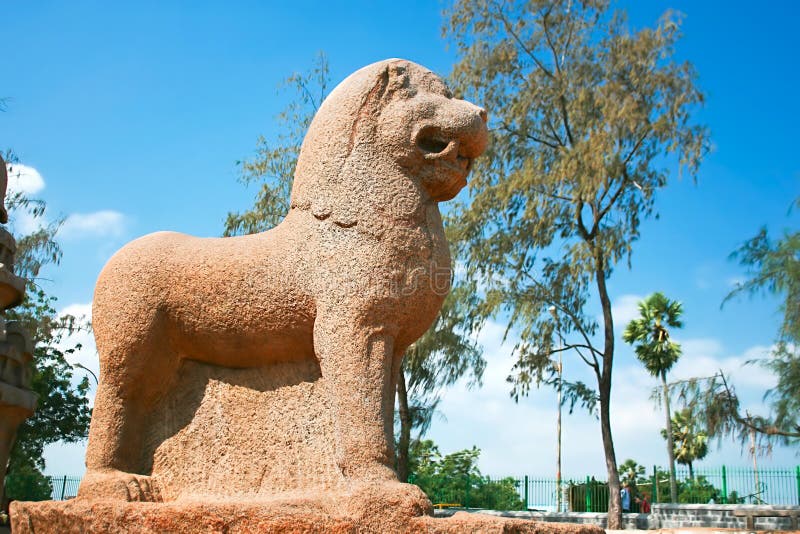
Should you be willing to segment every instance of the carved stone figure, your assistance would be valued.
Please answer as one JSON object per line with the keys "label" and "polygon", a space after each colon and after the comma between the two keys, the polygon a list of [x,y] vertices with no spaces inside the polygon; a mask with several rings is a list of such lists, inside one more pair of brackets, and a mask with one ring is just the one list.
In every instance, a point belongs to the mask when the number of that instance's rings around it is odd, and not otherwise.
{"label": "carved stone figure", "polygon": [[198,238],[170,232],[151,234],[128,244],[111,259],[100,274],[93,301],[93,321],[101,372],[91,424],[84,477],[77,498],[67,503],[15,503],[11,508],[14,532],[136,531],[141,532],[246,532],[321,531],[352,532],[538,531],[531,523],[463,517],[429,526],[431,503],[416,486],[399,483],[393,470],[393,413],[396,382],[404,350],[430,327],[450,286],[451,262],[437,203],[453,198],[463,188],[474,159],[484,151],[488,137],[485,110],[454,97],[437,74],[405,60],[387,60],[361,69],[342,82],[323,103],[306,134],[296,169],[289,214],[276,228],[260,234],[229,238]]}
{"label": "carved stone figure", "polygon": [[199,238],[164,232],[148,235],[126,246],[109,261],[98,279],[93,305],[93,322],[101,369],[87,452],[87,472],[79,494],[130,499],[159,500],[145,475],[148,467],[139,454],[155,402],[173,387],[181,361],[188,359],[241,369],[282,362],[315,360],[329,384],[326,392],[335,418],[336,463],[346,479],[395,481],[391,436],[395,382],[404,350],[431,325],[447,292],[450,275],[450,258],[437,203],[454,197],[465,184],[473,159],[483,151],[487,140],[486,113],[475,105],[455,99],[439,77],[414,63],[389,60],[357,71],[329,95],[311,125],[298,160],[289,213],[277,227],[261,234],[230,238]]}

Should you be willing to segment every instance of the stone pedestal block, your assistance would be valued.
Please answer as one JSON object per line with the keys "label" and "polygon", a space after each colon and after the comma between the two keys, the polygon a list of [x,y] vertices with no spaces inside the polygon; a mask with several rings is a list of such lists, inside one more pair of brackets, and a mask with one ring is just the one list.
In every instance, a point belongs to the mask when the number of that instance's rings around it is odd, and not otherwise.
{"label": "stone pedestal block", "polygon": [[[152,503],[125,503],[79,499],[63,502],[12,502],[12,529],[15,534],[101,534],[119,532],[143,534],[246,533],[426,533],[434,534],[457,533],[604,534],[599,526],[544,523],[461,512],[449,518],[437,518],[427,515],[405,515],[420,511],[392,508],[390,502],[380,500],[370,501],[369,494],[360,494],[350,508],[361,507],[361,514],[350,515],[329,509],[318,500],[239,502],[198,503],[194,502]],[[330,508],[335,508],[334,501],[328,501]]]}

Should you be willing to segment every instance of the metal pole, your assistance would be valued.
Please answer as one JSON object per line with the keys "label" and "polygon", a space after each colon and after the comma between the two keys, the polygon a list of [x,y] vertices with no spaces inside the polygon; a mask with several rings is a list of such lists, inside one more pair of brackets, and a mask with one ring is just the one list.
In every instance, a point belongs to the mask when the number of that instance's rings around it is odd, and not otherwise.
{"label": "metal pole", "polygon": [[798,505],[800,505],[800,465],[799,465],[797,466],[796,467],[796,473],[797,493]]}
{"label": "metal pole", "polygon": [[655,465],[653,466],[652,487],[651,503],[658,503],[657,478],[657,469]]}
{"label": "metal pole", "polygon": [[560,329],[560,324],[555,306],[551,306],[549,310],[555,321],[556,327],[556,331],[559,341],[558,351],[559,356],[558,367],[558,391],[557,422],[557,461],[556,480],[557,502],[557,512],[562,512],[562,480],[561,475],[562,443],[562,400],[563,378],[563,360],[562,356],[564,347],[564,341]]}
{"label": "metal pole", "polygon": [[528,475],[524,475],[524,492],[525,510],[529,509],[528,508],[529,500],[529,480]]}
{"label": "metal pole", "polygon": [[586,481],[586,511],[588,512],[592,512],[592,500],[590,484],[590,478],[587,474]]}
{"label": "metal pole", "polygon": [[722,467],[722,503],[727,504],[728,497],[727,484],[726,468],[724,464]]}
{"label": "metal pole", "polygon": [[760,499],[760,488],[758,467],[757,460],[757,453],[756,434],[755,429],[751,428],[750,430],[751,448],[751,453],[753,458],[754,478],[754,483],[755,487],[753,492],[754,498],[753,500]]}
{"label": "metal pole", "polygon": [[[562,512],[562,476],[561,472],[562,462],[562,389],[563,381],[562,352],[559,352],[559,356],[558,373],[559,377],[558,388],[558,401],[557,424],[557,471],[556,475],[557,497],[557,512]],[[563,340],[560,339],[561,348],[563,348]]]}
{"label": "metal pole", "polygon": [[65,491],[67,480],[67,476],[65,475],[63,479],[61,496],[61,500],[65,500]]}

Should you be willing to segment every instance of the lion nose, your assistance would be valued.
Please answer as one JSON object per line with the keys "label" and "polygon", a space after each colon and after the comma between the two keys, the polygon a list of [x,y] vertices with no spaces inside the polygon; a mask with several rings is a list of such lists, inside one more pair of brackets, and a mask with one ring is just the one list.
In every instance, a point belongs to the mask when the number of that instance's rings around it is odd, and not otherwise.
{"label": "lion nose", "polygon": [[488,115],[485,109],[469,103],[475,111],[469,123],[465,125],[459,136],[461,144],[460,155],[473,159],[479,156],[485,149],[488,143],[488,130],[487,125]]}

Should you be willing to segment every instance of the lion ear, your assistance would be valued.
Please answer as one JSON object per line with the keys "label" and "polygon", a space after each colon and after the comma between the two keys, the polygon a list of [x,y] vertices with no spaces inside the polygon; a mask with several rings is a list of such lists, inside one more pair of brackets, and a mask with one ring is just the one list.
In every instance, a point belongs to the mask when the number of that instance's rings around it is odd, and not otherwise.
{"label": "lion ear", "polygon": [[388,75],[388,91],[392,92],[409,87],[409,78],[406,65],[403,63],[398,62],[396,63],[392,63],[387,67]]}

